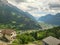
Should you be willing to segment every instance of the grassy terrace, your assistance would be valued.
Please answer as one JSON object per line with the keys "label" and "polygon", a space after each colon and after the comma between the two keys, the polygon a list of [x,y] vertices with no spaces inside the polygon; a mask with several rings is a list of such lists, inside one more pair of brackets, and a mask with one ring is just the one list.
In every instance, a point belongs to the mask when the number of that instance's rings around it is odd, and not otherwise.
{"label": "grassy terrace", "polygon": [[59,39],[60,37],[60,27],[54,27],[54,28],[43,30],[33,30],[21,31],[17,31],[17,34],[16,39],[12,42],[13,43],[8,45],[43,45],[42,40],[43,39],[49,36],[52,36]]}
{"label": "grassy terrace", "polygon": [[19,45],[17,44],[22,45],[20,44],[25,45],[44,45],[42,43],[42,39],[47,38],[45,37],[51,36],[55,37],[59,39],[60,37],[60,27],[54,27],[54,28],[42,30],[31,30],[25,31],[22,33],[21,31],[21,35],[19,32],[17,35],[17,39],[15,41],[14,40],[12,44],[13,45],[13,44],[16,45],[14,44]]}
{"label": "grassy terrace", "polygon": [[[22,45],[43,45],[42,41],[38,40],[40,41],[29,42],[28,44],[19,44]],[[14,45],[18,45],[16,44],[11,44]]]}

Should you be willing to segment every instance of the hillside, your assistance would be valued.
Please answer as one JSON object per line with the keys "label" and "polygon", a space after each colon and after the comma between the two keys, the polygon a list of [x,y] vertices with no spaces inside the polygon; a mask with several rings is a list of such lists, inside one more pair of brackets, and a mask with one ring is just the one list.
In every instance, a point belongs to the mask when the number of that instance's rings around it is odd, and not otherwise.
{"label": "hillside", "polygon": [[55,27],[57,27],[57,25],[48,24],[43,22],[39,22],[39,23],[43,30],[44,29],[49,29]]}
{"label": "hillside", "polygon": [[42,21],[49,24],[56,25],[60,25],[60,13],[58,13],[55,15],[49,14],[45,16],[39,18],[39,21]]}
{"label": "hillside", "polygon": [[[10,4],[5,0],[0,0],[0,25],[4,25],[4,27],[8,28],[19,29],[25,30],[28,29],[37,29],[42,28],[40,26],[34,18],[34,17],[27,12],[25,12],[20,9],[19,9],[16,7]],[[1,27],[2,26],[0,26],[0,27]]]}
{"label": "hillside", "polygon": [[[57,39],[60,39],[60,26],[49,29],[46,29],[46,30],[44,29],[44,31],[43,30],[39,30],[39,31],[34,32],[33,31],[29,33],[29,32],[26,32],[27,33],[19,34],[19,35],[17,35],[17,40],[16,39],[12,43],[11,45],[18,45],[19,44],[19,45],[25,45],[25,44],[28,45],[28,44],[31,44],[31,43],[36,45],[43,45],[43,42],[41,41],[47,37],[51,36],[57,38]],[[50,41],[47,39],[47,41]],[[55,41],[55,40],[53,42]],[[54,38],[53,38],[54,39]]]}

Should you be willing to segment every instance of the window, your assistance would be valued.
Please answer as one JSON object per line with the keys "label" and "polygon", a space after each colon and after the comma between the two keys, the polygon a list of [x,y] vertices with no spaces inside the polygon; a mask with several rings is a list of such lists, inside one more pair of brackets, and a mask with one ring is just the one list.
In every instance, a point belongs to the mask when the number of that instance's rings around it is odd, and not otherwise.
{"label": "window", "polygon": [[11,35],[12,35],[12,34],[11,33]]}
{"label": "window", "polygon": [[58,45],[60,45],[59,43]]}

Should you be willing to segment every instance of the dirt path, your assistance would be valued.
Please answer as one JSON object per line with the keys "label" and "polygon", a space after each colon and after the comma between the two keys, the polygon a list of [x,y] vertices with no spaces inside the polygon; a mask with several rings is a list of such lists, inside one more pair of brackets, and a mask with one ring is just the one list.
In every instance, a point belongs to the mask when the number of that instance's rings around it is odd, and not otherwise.
{"label": "dirt path", "polygon": [[27,44],[30,45],[38,45],[36,44]]}
{"label": "dirt path", "polygon": [[7,45],[7,43],[0,41],[0,45]]}
{"label": "dirt path", "polygon": [[37,45],[39,44],[34,44],[30,43],[32,44],[24,44],[27,45]]}

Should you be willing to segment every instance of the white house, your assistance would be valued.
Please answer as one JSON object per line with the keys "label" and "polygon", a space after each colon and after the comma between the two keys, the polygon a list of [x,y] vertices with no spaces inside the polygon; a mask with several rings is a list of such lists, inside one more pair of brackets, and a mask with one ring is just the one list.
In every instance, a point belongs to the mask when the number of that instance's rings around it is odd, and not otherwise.
{"label": "white house", "polygon": [[16,31],[15,31],[11,29],[5,29],[0,32],[2,35],[2,36],[5,35],[5,37],[9,40],[14,40],[12,39],[16,38]]}

